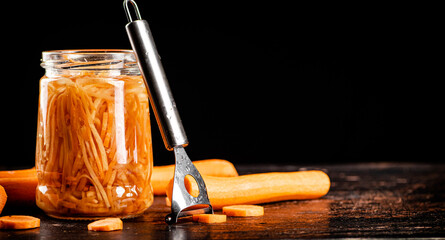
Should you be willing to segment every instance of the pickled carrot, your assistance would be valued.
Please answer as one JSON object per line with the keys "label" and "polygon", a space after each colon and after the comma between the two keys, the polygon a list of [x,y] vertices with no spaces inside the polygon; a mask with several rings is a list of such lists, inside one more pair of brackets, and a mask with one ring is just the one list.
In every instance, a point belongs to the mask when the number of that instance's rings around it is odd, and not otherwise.
{"label": "pickled carrot", "polygon": [[[47,77],[42,78],[44,90],[41,94],[39,108],[36,151],[36,168],[39,181],[36,200],[38,206],[48,212],[78,214],[96,216],[109,216],[141,213],[150,206],[153,200],[150,183],[150,174],[152,166],[151,135],[148,96],[143,80],[140,76],[109,76],[85,71],[77,75],[67,75],[51,79]],[[125,138],[118,138],[116,134],[124,134]],[[122,99],[117,99],[116,94],[120,94]],[[124,132],[118,133],[122,128]]]}

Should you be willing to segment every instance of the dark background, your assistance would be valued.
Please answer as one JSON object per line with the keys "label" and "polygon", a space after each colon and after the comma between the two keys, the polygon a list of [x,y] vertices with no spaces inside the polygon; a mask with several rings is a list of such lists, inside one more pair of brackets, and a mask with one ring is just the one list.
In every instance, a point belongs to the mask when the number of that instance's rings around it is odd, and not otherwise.
{"label": "dark background", "polygon": [[[315,164],[376,161],[434,161],[431,157],[425,158],[425,144],[431,149],[436,146],[424,143],[429,139],[416,137],[422,130],[415,130],[417,115],[410,112],[411,93],[399,98],[398,93],[404,89],[395,67],[404,56],[398,55],[398,49],[406,43],[397,37],[406,26],[394,16],[393,10],[385,10],[384,6],[287,4],[268,2],[242,5],[225,1],[201,4],[137,0],[143,18],[148,20],[190,142],[187,152],[192,159],[221,158],[237,163]],[[34,166],[34,159],[39,80],[45,73],[39,65],[42,50],[104,48],[129,49],[130,45],[124,28],[127,21],[122,6],[122,1],[28,1],[25,8],[16,2],[4,8],[4,13],[15,11],[9,18],[7,13],[2,17],[4,46],[2,64],[11,75],[3,75],[3,108],[2,121],[6,121],[3,137],[2,152],[11,153],[0,159],[0,168],[25,167]],[[174,154],[165,150],[158,130],[153,119],[154,164],[159,165],[174,163]]]}

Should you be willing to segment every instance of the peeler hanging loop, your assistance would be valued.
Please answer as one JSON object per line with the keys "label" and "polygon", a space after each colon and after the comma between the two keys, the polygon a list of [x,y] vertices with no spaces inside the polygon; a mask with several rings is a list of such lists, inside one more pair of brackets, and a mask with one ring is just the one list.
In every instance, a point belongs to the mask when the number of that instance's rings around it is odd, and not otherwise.
{"label": "peeler hanging loop", "polygon": [[128,6],[128,3],[131,3],[133,6],[137,20],[142,20],[138,7],[135,1],[131,0],[124,0],[123,5],[124,11],[125,11],[128,22],[132,22],[133,20],[131,16],[130,10]]}

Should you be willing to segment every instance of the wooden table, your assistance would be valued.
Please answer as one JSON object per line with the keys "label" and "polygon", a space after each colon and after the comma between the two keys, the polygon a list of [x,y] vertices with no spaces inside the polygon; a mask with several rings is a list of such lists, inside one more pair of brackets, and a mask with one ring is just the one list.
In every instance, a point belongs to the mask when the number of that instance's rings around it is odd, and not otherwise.
{"label": "wooden table", "polygon": [[153,206],[141,217],[124,221],[124,230],[114,232],[95,232],[87,231],[87,222],[79,221],[63,221],[47,217],[37,208],[29,208],[5,209],[4,214],[27,214],[41,218],[41,227],[37,229],[17,231],[0,230],[0,239],[105,239],[109,240],[118,239],[269,239],[292,238],[328,238],[351,237],[445,237],[445,165],[402,163],[363,163],[357,164],[330,165],[306,167],[290,165],[248,165],[236,166],[241,174],[257,172],[278,171],[293,171],[309,169],[323,169],[331,177],[332,185],[329,194],[319,200],[297,201],[289,201],[265,204],[265,215],[261,217],[235,218],[231,216],[226,223],[217,224],[183,223],[169,226],[163,222],[164,217],[170,210],[164,204],[164,197],[156,197]]}

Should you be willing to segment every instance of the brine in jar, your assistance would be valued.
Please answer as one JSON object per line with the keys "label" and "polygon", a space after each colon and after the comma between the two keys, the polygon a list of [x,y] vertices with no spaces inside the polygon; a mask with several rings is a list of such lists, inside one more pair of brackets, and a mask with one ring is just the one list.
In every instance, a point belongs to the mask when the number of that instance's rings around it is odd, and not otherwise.
{"label": "brine in jar", "polygon": [[36,168],[38,176],[38,185],[36,193],[36,204],[50,216],[58,218],[73,219],[91,219],[111,216],[125,218],[137,216],[143,213],[153,202],[153,195],[150,180],[153,163],[151,133],[147,89],[137,67],[133,52],[129,50],[63,50],[42,52],[42,65],[47,71],[40,81],[36,151]]}

